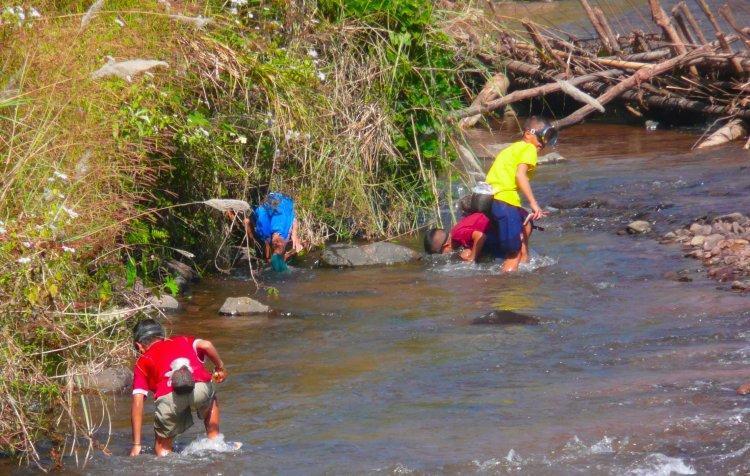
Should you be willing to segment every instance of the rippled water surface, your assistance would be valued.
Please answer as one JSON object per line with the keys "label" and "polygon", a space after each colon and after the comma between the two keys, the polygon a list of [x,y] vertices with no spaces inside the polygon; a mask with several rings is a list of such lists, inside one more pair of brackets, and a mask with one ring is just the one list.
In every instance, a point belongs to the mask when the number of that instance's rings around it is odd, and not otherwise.
{"label": "rippled water surface", "polygon": [[[661,245],[652,238],[616,235],[631,218],[646,218],[662,233],[706,213],[750,211],[748,153],[734,146],[707,152],[686,152],[697,137],[683,132],[646,132],[633,127],[586,125],[564,132],[559,149],[568,163],[539,167],[534,185],[540,201],[560,208],[533,237],[534,263],[522,273],[503,276],[493,264],[474,266],[430,260],[403,266],[347,270],[297,268],[289,277],[274,283],[281,295],[269,304],[290,316],[269,319],[220,317],[217,312],[225,297],[249,294],[252,286],[241,279],[207,280],[193,289],[171,326],[174,332],[188,333],[212,340],[222,353],[231,377],[218,389],[226,440],[243,442],[241,450],[225,452],[202,451],[199,444],[184,454],[158,460],[150,455],[129,460],[129,396],[120,397],[114,414],[113,457],[97,456],[83,474],[265,474],[437,473],[488,474],[640,474],[747,473],[750,469],[750,400],[735,395],[733,388],[750,377],[750,327],[747,298],[705,278],[705,272],[674,245]],[[539,326],[474,326],[471,320],[495,308],[538,316]],[[510,138],[477,131],[474,143],[507,142]],[[664,277],[666,272],[688,270],[693,282],[677,282]],[[198,424],[178,441],[184,447],[201,434]],[[154,444],[147,425],[143,442]]]}

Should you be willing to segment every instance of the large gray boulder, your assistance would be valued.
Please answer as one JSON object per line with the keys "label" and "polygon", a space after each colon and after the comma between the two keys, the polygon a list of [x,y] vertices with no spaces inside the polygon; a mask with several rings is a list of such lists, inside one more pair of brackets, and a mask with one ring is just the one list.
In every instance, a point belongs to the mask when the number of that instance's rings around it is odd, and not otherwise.
{"label": "large gray boulder", "polygon": [[227,315],[243,315],[264,314],[270,311],[270,307],[248,297],[231,297],[226,299],[219,311],[220,314]]}
{"label": "large gray boulder", "polygon": [[177,311],[179,308],[179,303],[172,295],[164,294],[160,296],[152,296],[149,301],[151,305],[163,311]]}
{"label": "large gray boulder", "polygon": [[350,267],[380,265],[389,265],[408,262],[416,260],[420,258],[420,254],[409,248],[404,246],[386,242],[377,242],[359,246],[353,245],[332,245],[324,250],[321,257],[321,263],[326,266],[335,267]]}
{"label": "large gray boulder", "polygon": [[79,389],[92,390],[104,393],[122,392],[132,384],[133,378],[133,373],[130,368],[123,366],[115,366],[106,368],[100,372],[92,374],[87,374],[82,376],[72,377],[74,385]]}

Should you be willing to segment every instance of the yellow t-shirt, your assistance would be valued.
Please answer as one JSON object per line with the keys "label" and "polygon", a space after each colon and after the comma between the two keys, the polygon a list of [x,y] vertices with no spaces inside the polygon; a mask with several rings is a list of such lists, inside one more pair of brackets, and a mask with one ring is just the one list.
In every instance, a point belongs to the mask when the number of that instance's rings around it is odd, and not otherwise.
{"label": "yellow t-shirt", "polygon": [[520,207],[521,202],[516,181],[516,173],[519,164],[528,164],[530,179],[537,164],[537,150],[534,145],[524,141],[520,141],[512,144],[500,152],[496,157],[486,177],[486,181],[493,189],[495,193],[494,198],[512,205]]}

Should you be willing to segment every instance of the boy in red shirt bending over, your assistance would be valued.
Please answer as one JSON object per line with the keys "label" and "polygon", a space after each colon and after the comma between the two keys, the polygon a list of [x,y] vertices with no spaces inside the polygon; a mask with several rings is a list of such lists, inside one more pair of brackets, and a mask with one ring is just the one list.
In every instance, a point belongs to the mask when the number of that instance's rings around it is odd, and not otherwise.
{"label": "boy in red shirt bending over", "polygon": [[463,261],[479,261],[487,236],[487,232],[490,226],[490,220],[485,214],[477,212],[464,217],[452,228],[450,234],[440,228],[430,229],[425,236],[424,241],[425,250],[428,254],[449,253],[456,249],[463,248],[459,255]]}
{"label": "boy in red shirt bending over", "polygon": [[[149,392],[153,393],[155,401],[155,454],[162,457],[173,450],[173,438],[187,430],[193,423],[191,411],[196,411],[198,417],[204,420],[207,437],[214,440],[219,434],[219,410],[211,380],[222,383],[227,375],[217,351],[210,341],[184,336],[165,337],[163,327],[151,318],[138,322],[134,329],[134,346],[141,355],[135,364],[131,413],[133,444],[130,455],[135,456],[141,452],[141,433],[144,401]],[[207,356],[214,364],[214,374],[209,373],[203,364]]]}

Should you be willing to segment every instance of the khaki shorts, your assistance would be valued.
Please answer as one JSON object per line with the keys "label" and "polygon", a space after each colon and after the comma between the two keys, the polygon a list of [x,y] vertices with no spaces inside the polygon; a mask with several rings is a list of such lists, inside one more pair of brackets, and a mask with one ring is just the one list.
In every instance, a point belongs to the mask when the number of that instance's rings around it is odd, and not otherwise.
{"label": "khaki shorts", "polygon": [[204,419],[215,397],[213,383],[196,382],[193,390],[190,394],[178,395],[173,392],[158,398],[155,402],[155,411],[154,426],[156,435],[162,438],[172,438],[184,432],[194,424],[191,411],[195,411],[199,419]]}

